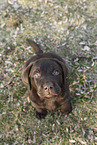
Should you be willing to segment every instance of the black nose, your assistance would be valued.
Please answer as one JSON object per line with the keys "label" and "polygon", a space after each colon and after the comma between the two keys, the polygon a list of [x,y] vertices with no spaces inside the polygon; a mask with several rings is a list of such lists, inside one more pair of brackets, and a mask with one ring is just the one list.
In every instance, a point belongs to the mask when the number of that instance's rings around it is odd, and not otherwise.
{"label": "black nose", "polygon": [[50,81],[49,83],[44,84],[44,86],[43,86],[45,91],[47,91],[53,89],[53,85]]}

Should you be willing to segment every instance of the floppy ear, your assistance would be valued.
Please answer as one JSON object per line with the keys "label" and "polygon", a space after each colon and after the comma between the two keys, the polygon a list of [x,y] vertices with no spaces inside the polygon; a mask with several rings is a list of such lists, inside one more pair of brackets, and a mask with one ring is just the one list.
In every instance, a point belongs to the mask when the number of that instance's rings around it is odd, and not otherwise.
{"label": "floppy ear", "polygon": [[68,69],[65,63],[66,62],[59,61],[61,60],[54,59],[59,65],[61,67],[62,71],[63,82],[65,82],[68,72]]}
{"label": "floppy ear", "polygon": [[66,62],[59,61],[61,60],[54,59],[59,65],[60,66],[62,70],[62,74],[63,84],[62,88],[63,92],[64,93],[68,96],[70,96],[69,85],[68,87],[67,79],[68,69],[65,63]]}
{"label": "floppy ear", "polygon": [[[33,65],[33,62],[31,62],[28,66],[23,69],[22,74],[22,78],[23,82],[28,88],[29,90],[31,87],[31,83],[29,77],[30,71]],[[29,89],[29,87],[30,87],[30,88]]]}

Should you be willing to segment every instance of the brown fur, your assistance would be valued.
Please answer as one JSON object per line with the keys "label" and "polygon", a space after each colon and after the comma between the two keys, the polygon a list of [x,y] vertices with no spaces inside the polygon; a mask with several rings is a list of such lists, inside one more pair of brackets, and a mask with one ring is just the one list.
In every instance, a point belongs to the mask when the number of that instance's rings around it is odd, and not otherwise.
{"label": "brown fur", "polygon": [[45,117],[47,113],[47,111],[52,111],[59,110],[64,113],[68,113],[72,111],[72,108],[70,96],[69,86],[68,86],[66,77],[68,72],[68,70],[65,63],[61,57],[56,54],[52,53],[43,53],[43,52],[37,44],[31,40],[27,39],[27,40],[29,43],[33,48],[36,54],[36,55],[32,57],[28,60],[24,66],[22,73],[22,79],[24,83],[28,89],[29,93],[29,96],[31,100],[31,102],[35,109],[35,113],[38,118],[40,118],[40,119]]}

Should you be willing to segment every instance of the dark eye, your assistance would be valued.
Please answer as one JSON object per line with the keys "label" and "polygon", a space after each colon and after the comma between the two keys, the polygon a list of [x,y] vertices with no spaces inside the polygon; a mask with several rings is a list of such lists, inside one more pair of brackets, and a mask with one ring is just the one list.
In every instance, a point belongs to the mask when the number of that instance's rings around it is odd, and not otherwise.
{"label": "dark eye", "polygon": [[35,73],[34,76],[35,78],[39,78],[40,77],[40,73]]}
{"label": "dark eye", "polygon": [[55,70],[51,73],[56,76],[59,75],[59,71],[57,70]]}

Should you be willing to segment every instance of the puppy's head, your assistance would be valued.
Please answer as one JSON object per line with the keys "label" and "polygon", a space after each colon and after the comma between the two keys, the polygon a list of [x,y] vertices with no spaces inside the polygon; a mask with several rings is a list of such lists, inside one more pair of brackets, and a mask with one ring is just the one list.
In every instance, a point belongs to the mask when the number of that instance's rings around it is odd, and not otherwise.
{"label": "puppy's head", "polygon": [[33,91],[33,90],[35,91],[36,90],[39,97],[42,98],[48,98],[55,97],[61,94],[62,93],[66,78],[67,73],[67,69],[64,63],[56,59],[55,59],[42,58],[38,60],[34,62],[33,62],[26,68],[24,72],[25,74],[25,82],[29,85],[29,89]]}

